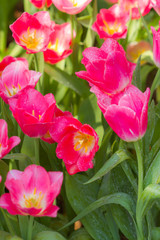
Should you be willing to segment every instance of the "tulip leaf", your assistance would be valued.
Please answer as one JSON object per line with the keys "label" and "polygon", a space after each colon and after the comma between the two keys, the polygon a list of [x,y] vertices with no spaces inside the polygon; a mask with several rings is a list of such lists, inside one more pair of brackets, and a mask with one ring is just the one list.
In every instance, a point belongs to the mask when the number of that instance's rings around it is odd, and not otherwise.
{"label": "tulip leaf", "polygon": [[114,153],[110,159],[106,161],[106,162],[100,170],[87,182],[87,184],[92,182],[100,178],[106,174],[114,168],[119,164],[127,159],[130,159],[131,158],[128,153],[124,150],[119,150],[115,153]]}
{"label": "tulip leaf", "polygon": [[69,240],[93,240],[93,238],[91,238],[91,237],[86,231],[84,228],[81,228],[73,232],[69,238]]}
{"label": "tulip leaf", "polygon": [[0,174],[2,177],[2,182],[0,184],[0,196],[2,194],[5,186],[4,183],[6,179],[7,174],[9,170],[8,166],[4,161],[0,160]]}
{"label": "tulip leaf", "polygon": [[54,66],[52,66],[52,67],[46,64],[45,65],[45,72],[49,75],[56,81],[62,84],[71,89],[81,96],[83,96],[85,97],[89,95],[89,89],[88,87],[83,80],[78,79],[76,76],[72,76],[63,71],[59,69]]}
{"label": "tulip leaf", "polygon": [[142,90],[141,74],[141,55],[138,59],[135,71],[134,71],[132,83],[134,85],[141,90]]}
{"label": "tulip leaf", "polygon": [[34,240],[65,240],[67,239],[62,236],[62,235],[57,232],[51,231],[41,231],[43,232],[39,232],[34,238]]}
{"label": "tulip leaf", "polygon": [[148,167],[150,164],[152,160],[150,157],[152,156],[150,154],[149,156],[150,148],[151,144],[155,128],[155,105],[153,100],[149,107],[148,112],[148,125],[146,133],[143,139],[144,143],[144,147],[145,155],[144,160],[145,158],[145,170],[149,168]]}
{"label": "tulip leaf", "polygon": [[144,182],[144,186],[146,187],[150,184],[155,183],[159,183],[160,181],[160,170],[159,172],[160,166],[160,150],[155,157],[148,170],[145,177]]}
{"label": "tulip leaf", "polygon": [[66,227],[70,226],[72,224],[77,221],[81,219],[93,211],[105,205],[110,204],[115,204],[120,205],[126,209],[128,211],[134,221],[135,207],[135,205],[132,199],[128,194],[124,193],[116,193],[114,194],[110,194],[112,195],[105,196],[99,199],[92,203],[87,207],[80,212],[82,213],[80,213],[65,226]]}
{"label": "tulip leaf", "polygon": [[[99,184],[95,183],[89,185],[87,186],[83,183],[87,181],[87,177],[82,175],[77,174],[73,176],[66,174],[66,184],[65,182],[66,187],[66,191],[67,197],[74,211],[78,214],[89,205],[96,200],[99,188]],[[82,218],[82,223],[87,231],[92,237],[95,240],[100,240],[104,239],[106,240],[110,240],[112,239],[110,231],[109,231],[107,223],[105,218],[100,208],[99,210],[95,210],[95,211]],[[65,227],[67,226],[66,224]]]}
{"label": "tulip leaf", "polygon": [[142,193],[142,194],[138,202],[136,211],[137,213],[137,219],[140,219],[144,217],[144,216],[147,212],[152,206],[155,200],[160,199],[160,185],[156,184],[151,184],[147,186]]}
{"label": "tulip leaf", "polygon": [[97,104],[97,100],[95,96],[95,95],[91,94],[88,98],[83,100],[80,106],[78,114],[79,118],[79,121],[83,123],[84,124],[89,124],[94,128],[97,133],[99,137],[99,144],[100,146],[101,142],[104,132],[103,125],[102,127],[101,121],[102,115],[100,110]]}
{"label": "tulip leaf", "polygon": [[159,240],[160,234],[160,227],[156,227],[152,228],[152,238],[150,239]]}
{"label": "tulip leaf", "polygon": [[13,159],[21,161],[26,161],[30,163],[32,163],[32,161],[26,154],[20,153],[15,153],[13,154],[8,154],[2,158],[5,159]]}

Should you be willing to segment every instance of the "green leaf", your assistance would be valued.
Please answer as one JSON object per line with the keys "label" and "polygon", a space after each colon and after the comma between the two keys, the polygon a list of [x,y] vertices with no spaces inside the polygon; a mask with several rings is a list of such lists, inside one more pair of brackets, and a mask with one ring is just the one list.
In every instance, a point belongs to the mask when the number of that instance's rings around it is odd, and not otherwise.
{"label": "green leaf", "polygon": [[81,96],[83,96],[85,97],[89,95],[89,89],[87,85],[86,85],[84,81],[79,79],[75,76],[74,77],[59,69],[54,66],[54,68],[52,65],[52,67],[46,64],[45,65],[45,72],[49,75],[56,81],[62,84],[71,89]]}
{"label": "green leaf", "polygon": [[155,128],[155,105],[153,100],[149,107],[148,112],[148,125],[146,133],[143,139],[144,143],[144,149],[145,155],[144,160],[145,162],[144,167],[145,165],[145,170],[149,168],[148,167],[150,164],[152,160],[151,158],[148,158],[152,155],[149,155],[151,144]]}
{"label": "green leaf", "polygon": [[5,159],[14,159],[20,161],[27,161],[28,163],[32,163],[32,161],[26,154],[20,153],[16,153],[14,154],[8,154],[2,158]]}
{"label": "green leaf", "polygon": [[97,100],[95,95],[91,94],[88,98],[83,100],[80,106],[78,114],[80,122],[89,124],[94,128],[97,133],[99,137],[99,145],[101,144],[102,136],[103,138],[104,131],[103,127],[101,123],[101,112],[97,104]]}
{"label": "green leaf", "polygon": [[[83,183],[87,181],[87,177],[77,174],[73,176],[66,174],[66,181],[65,183],[66,187],[66,191],[67,197],[74,211],[78,214],[82,211],[90,204],[95,201],[98,193],[99,188],[99,184],[95,183],[89,185],[87,186]],[[87,231],[92,237],[95,240],[100,240],[104,239],[107,240],[111,240],[112,238],[105,220],[104,216],[101,211],[101,209],[99,209],[91,213],[86,216],[81,220],[84,226]]]}
{"label": "green leaf", "polygon": [[138,59],[135,71],[134,72],[132,83],[134,85],[141,90],[142,90],[141,74],[141,55]]}
{"label": "green leaf", "polygon": [[34,238],[34,240],[66,240],[66,238],[65,238],[60,234],[58,232],[48,231],[41,231],[43,232],[39,232]]}
{"label": "green leaf", "polygon": [[136,211],[137,213],[137,219],[140,219],[144,217],[144,216],[147,212],[152,206],[155,200],[160,199],[160,186],[157,184],[151,184],[147,186],[142,193],[142,194],[138,202]]}
{"label": "green leaf", "polygon": [[69,240],[93,240],[93,238],[91,238],[91,236],[86,232],[84,228],[81,228],[73,232],[69,238]]}
{"label": "green leaf", "polygon": [[[136,207],[137,196],[132,186],[123,170],[121,166],[121,164],[120,164],[104,177],[108,176],[108,180],[105,179],[103,183],[104,187],[106,186],[106,189],[103,196],[107,195],[121,192],[126,193],[131,197],[134,202]],[[112,214],[117,225],[120,230],[128,240],[133,240],[137,239],[136,236],[136,230],[134,222],[127,210],[126,210],[120,205],[113,204],[110,208],[112,212]]]}
{"label": "green leaf", "polygon": [[78,17],[77,20],[81,25],[87,28],[89,27],[89,24],[91,19],[91,15],[87,15],[87,16]]}
{"label": "green leaf", "polygon": [[94,177],[91,178],[86,184],[90,183],[100,178],[106,174],[114,168],[119,164],[127,159],[130,159],[130,157],[125,150],[119,150],[115,153],[114,153],[112,157],[108,160],[106,162],[103,166],[94,176]]}
{"label": "green leaf", "polygon": [[135,205],[132,199],[128,194],[124,193],[115,193],[101,198],[97,200],[81,211],[81,213],[76,216],[73,220],[68,223],[65,227],[69,226],[75,222],[79,220],[87,215],[98,208],[99,208],[107,204],[116,204],[120,205],[126,209],[129,213],[133,219],[134,221],[135,209]]}
{"label": "green leaf", "polygon": [[6,179],[7,174],[9,170],[8,166],[4,161],[0,160],[0,174],[2,177],[2,182],[0,184],[0,196],[2,194],[5,187],[4,183]]}
{"label": "green leaf", "polygon": [[148,170],[144,179],[144,186],[146,187],[150,184],[155,183],[159,183],[160,181],[160,170],[159,172],[160,166],[160,151],[159,151],[153,161]]}
{"label": "green leaf", "polygon": [[159,240],[160,234],[160,227],[154,227],[152,230],[152,239],[155,240]]}

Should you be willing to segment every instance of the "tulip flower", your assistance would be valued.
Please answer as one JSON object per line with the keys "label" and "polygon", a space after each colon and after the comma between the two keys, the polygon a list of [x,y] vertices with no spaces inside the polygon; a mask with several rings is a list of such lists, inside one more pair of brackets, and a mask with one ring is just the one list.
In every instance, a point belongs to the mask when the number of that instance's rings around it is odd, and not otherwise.
{"label": "tulip flower", "polygon": [[120,8],[122,8],[127,12],[131,14],[131,18],[134,19],[138,19],[140,18],[139,9],[140,9],[142,16],[143,16],[149,13],[149,12],[151,8],[151,0],[120,0],[119,2]]}
{"label": "tulip flower", "polygon": [[[64,111],[64,112],[60,110],[56,105],[55,107],[53,121],[58,117],[63,116],[69,117],[73,117],[71,113],[67,111]],[[41,136],[41,140],[42,140],[49,143],[49,144],[54,143],[55,143],[55,142],[51,136],[50,133],[49,129],[47,133],[42,137]]]}
{"label": "tulip flower", "polygon": [[143,137],[147,129],[148,104],[150,95],[150,90],[148,87],[144,94],[139,89],[132,85],[131,85],[122,92],[116,95],[112,96],[107,95],[95,86],[91,87],[91,91],[95,93],[97,97],[98,101],[97,101],[100,108],[106,120],[109,125],[118,136],[123,140],[129,142],[134,142]]}
{"label": "tulip flower", "polygon": [[24,62],[24,64],[28,66],[28,63],[26,59],[24,58],[15,58],[11,56],[7,56],[5,57],[4,57],[2,61],[0,63],[0,79],[2,74],[2,73],[5,68],[11,63],[16,61],[20,61]]}
{"label": "tulip flower", "polygon": [[105,0],[106,2],[111,4],[118,3],[118,0]]}
{"label": "tulip flower", "polygon": [[[69,23],[65,23],[61,25],[55,24],[55,25],[50,37],[50,41],[46,51],[44,53],[44,57],[45,61],[50,63],[53,64],[54,64],[62,60],[67,57],[71,54],[73,50],[70,49],[71,44],[72,40],[71,28],[71,24]],[[75,31],[74,33],[74,38],[75,36]]]}
{"label": "tulip flower", "polygon": [[[151,27],[151,28],[153,35],[153,57],[155,65],[159,68],[160,68],[160,27],[159,28],[157,31],[153,28],[155,27]],[[159,21],[159,26],[160,26],[160,22]]]}
{"label": "tulip flower", "polygon": [[[28,62],[24,59],[18,59],[15,61],[11,61],[11,63],[6,66],[3,70],[1,74],[0,81],[0,96],[7,104],[9,99],[13,97],[18,97],[18,96],[22,90],[29,86],[34,88],[39,79],[41,75],[41,73],[40,72],[30,71],[28,68]],[[3,64],[0,64],[0,68],[2,65]]]}
{"label": "tulip flower", "polygon": [[43,11],[30,15],[29,13],[25,12],[11,25],[10,24],[10,28],[13,33],[13,37],[18,45],[22,46],[23,48],[27,50],[27,53],[34,53],[44,51],[46,50],[49,43],[51,31],[51,22],[49,13],[44,11]]}
{"label": "tulip flower", "polygon": [[126,23],[128,22],[129,18],[129,14],[128,14],[121,9],[117,3],[110,8],[108,9],[101,9],[99,14],[97,14],[97,18],[95,23],[93,24],[92,29],[98,33],[100,38],[106,39],[109,38],[113,38],[119,40],[117,39],[125,38],[127,34],[127,28]]}
{"label": "tulip flower", "polygon": [[35,165],[30,165],[23,172],[18,170],[10,170],[7,175],[5,185],[9,192],[4,194],[0,197],[0,207],[6,209],[10,214],[15,215],[29,215],[37,217],[45,216],[56,217],[59,209],[57,206],[53,205],[55,198],[59,195],[63,179],[63,172],[47,172],[43,167]]}
{"label": "tulip flower", "polygon": [[159,16],[160,16],[160,0],[151,0],[151,6],[152,6]]}
{"label": "tulip flower", "polygon": [[40,9],[46,6],[49,7],[51,6],[52,2],[52,0],[30,0],[30,1],[35,7]]}
{"label": "tulip flower", "polygon": [[44,96],[39,92],[36,90],[32,88],[28,88],[23,90],[17,99],[9,99],[8,101],[10,106],[10,110],[12,111],[14,117],[20,126],[23,132],[27,135],[31,137],[40,138],[46,135],[49,129],[52,124],[54,116],[55,106],[56,103],[53,94],[50,93]]}
{"label": "tulip flower", "polygon": [[64,116],[66,117],[58,117],[54,120],[54,124],[51,126],[50,130],[50,134],[55,141],[58,142],[56,153],[58,158],[63,159],[64,162],[67,170],[70,175],[74,174],[81,171],[86,171],[90,168],[93,168],[93,164],[92,161],[96,152],[98,151],[98,138],[97,134],[93,128],[90,125],[86,124],[82,125],[78,120],[73,118],[74,117],[68,117]]}
{"label": "tulip flower", "polygon": [[77,14],[83,11],[86,7],[92,0],[57,0],[59,1],[55,0],[52,0],[53,3],[56,7],[59,10],[68,14],[75,15],[73,14]]}
{"label": "tulip flower", "polygon": [[16,136],[12,136],[11,138],[8,138],[8,129],[6,121],[2,119],[0,119],[0,159],[4,157],[7,154],[16,146],[20,143],[20,138]]}
{"label": "tulip flower", "polygon": [[94,85],[98,87],[103,91],[109,94],[116,94],[121,91],[123,90],[131,83],[133,71],[134,70],[136,66],[135,64],[130,62],[126,59],[125,52],[121,46],[116,40],[112,39],[107,39],[101,47],[100,49],[95,47],[91,47],[84,50],[83,55],[82,63],[85,65],[87,71],[81,71],[76,73],[77,76],[86,80],[91,84],[89,85]]}
{"label": "tulip flower", "polygon": [[[152,51],[152,48],[149,42],[145,41],[141,41],[139,42],[132,42],[127,46],[126,55],[128,60],[132,62],[135,62],[135,64],[140,56],[141,55],[146,52],[148,51]],[[142,59],[141,64],[143,64],[146,62],[143,60]]]}

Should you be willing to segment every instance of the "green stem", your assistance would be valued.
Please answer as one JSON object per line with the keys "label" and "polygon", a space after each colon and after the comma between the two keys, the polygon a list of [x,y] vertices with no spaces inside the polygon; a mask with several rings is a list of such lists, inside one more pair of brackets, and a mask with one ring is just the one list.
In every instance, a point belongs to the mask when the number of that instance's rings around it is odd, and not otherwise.
{"label": "green stem", "polygon": [[30,2],[28,0],[24,0],[24,11],[30,13]]}
{"label": "green stem", "polygon": [[39,156],[39,139],[37,138],[34,139],[35,149],[35,163],[36,165],[40,165]]}
{"label": "green stem", "polygon": [[32,240],[32,233],[33,227],[34,217],[32,216],[30,216],[29,220],[28,233],[27,240]]}
{"label": "green stem", "polygon": [[156,88],[160,83],[160,69],[158,69],[157,73],[152,84],[150,94],[150,101],[148,102],[152,102],[151,101],[154,91]]}
{"label": "green stem", "polygon": [[134,143],[134,144],[137,156],[138,166],[138,202],[140,198],[143,190],[143,160],[141,152],[140,143],[139,141],[135,142]]}
{"label": "green stem", "polygon": [[[141,141],[136,141],[138,142],[134,142],[134,144],[137,156],[138,166],[138,193],[137,204],[136,208],[137,208],[139,201],[140,198],[143,191],[143,160],[141,151],[140,142]],[[144,240],[143,231],[142,218],[139,218],[137,213],[136,212],[136,216],[137,228],[138,228],[137,233],[137,240]]]}
{"label": "green stem", "polygon": [[42,74],[37,84],[37,90],[41,92],[43,95],[44,89],[44,83],[43,79],[44,69],[44,59],[43,52],[39,52],[34,54],[35,62],[35,70],[41,73]]}
{"label": "green stem", "polygon": [[3,215],[8,228],[8,229],[12,236],[16,235],[12,225],[4,210],[2,208],[1,210]]}

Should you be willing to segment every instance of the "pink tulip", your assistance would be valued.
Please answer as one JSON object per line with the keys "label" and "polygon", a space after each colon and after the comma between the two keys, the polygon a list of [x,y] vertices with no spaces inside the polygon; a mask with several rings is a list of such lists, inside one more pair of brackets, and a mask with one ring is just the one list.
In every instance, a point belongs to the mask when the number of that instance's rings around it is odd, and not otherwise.
{"label": "pink tulip", "polygon": [[129,20],[129,14],[125,12],[123,12],[122,7],[121,9],[117,3],[110,8],[108,9],[101,9],[99,14],[97,14],[97,18],[95,23],[93,24],[92,29],[98,33],[100,38],[106,39],[109,38],[113,38],[119,40],[117,39],[125,38],[127,34],[127,28],[126,24]]}
{"label": "pink tulip", "polygon": [[107,39],[99,50],[97,47],[91,47],[84,50],[83,55],[82,63],[85,65],[87,71],[81,71],[76,73],[77,76],[86,80],[92,85],[94,85],[98,87],[103,91],[109,94],[115,94],[123,90],[131,83],[133,71],[134,70],[136,65],[132,63],[131,63],[126,59],[125,52],[121,46],[116,40],[112,39]]}
{"label": "pink tulip", "polygon": [[70,175],[74,174],[81,171],[86,171],[90,168],[93,168],[93,164],[92,161],[96,152],[98,151],[98,137],[96,133],[92,127],[90,125],[86,124],[82,125],[78,120],[73,118],[74,117],[57,117],[54,122],[54,123],[50,129],[50,134],[55,141],[58,142],[56,153],[58,158],[63,159],[64,162],[67,170]]}
{"label": "pink tulip", "polygon": [[19,141],[21,141],[19,137],[15,136],[14,136],[10,138],[8,138],[8,129],[6,121],[2,119],[0,119],[0,159],[4,157],[7,154],[16,146],[21,142]]}
{"label": "pink tulip", "polygon": [[37,217],[45,216],[56,217],[59,209],[57,206],[53,205],[55,198],[59,195],[63,179],[63,172],[47,172],[43,167],[35,165],[30,165],[23,172],[18,170],[12,170],[8,172],[6,180],[5,185],[9,192],[4,194],[0,197],[0,207],[6,209],[10,214],[15,215],[31,215]]}
{"label": "pink tulip", "polygon": [[52,0],[53,4],[61,11],[72,15],[77,14],[83,11],[86,7],[92,0],[57,0],[59,1],[55,0]]}
{"label": "pink tulip", "polygon": [[36,90],[32,88],[28,88],[23,90],[17,99],[9,99],[8,101],[10,106],[10,110],[12,111],[14,117],[20,126],[23,132],[27,135],[31,137],[39,138],[43,137],[47,133],[49,129],[52,124],[54,116],[55,106],[56,103],[53,94],[50,93],[44,96],[39,92]]}
{"label": "pink tulip", "polygon": [[[123,7],[125,11],[131,13],[132,20],[133,19],[139,19],[140,17],[139,10],[140,9],[142,16],[146,15],[147,14],[148,14],[151,9],[151,0],[120,0],[119,3],[119,4],[122,9]],[[139,7],[139,9],[137,8]]]}
{"label": "pink tulip", "polygon": [[36,7],[40,9],[46,6],[46,7],[50,7],[52,3],[52,0],[30,0],[31,3]]}
{"label": "pink tulip", "polygon": [[25,12],[11,25],[10,24],[10,28],[13,33],[13,37],[18,45],[22,46],[23,48],[27,50],[27,53],[34,53],[44,51],[46,50],[49,43],[51,31],[51,22],[49,13],[44,11],[43,11],[30,15],[29,13]]}
{"label": "pink tulip", "polygon": [[112,96],[107,95],[95,86],[91,87],[91,91],[95,93],[97,97],[98,101],[97,101],[100,108],[103,113],[106,120],[115,133],[123,140],[129,142],[137,141],[139,139],[143,137],[146,131],[147,127],[148,101],[149,103],[150,90],[148,87],[144,94],[139,89],[132,85],[119,94]]}
{"label": "pink tulip", "polygon": [[159,16],[160,16],[160,0],[151,0],[151,7],[153,7],[155,11],[156,11]]}
{"label": "pink tulip", "polygon": [[[65,23],[61,25],[55,24],[57,25],[55,25],[50,37],[50,41],[47,49],[44,53],[44,57],[45,61],[50,63],[53,64],[54,64],[64,59],[69,56],[72,52],[73,50],[70,49],[71,44],[72,40],[71,31],[71,24],[69,23]],[[75,36],[75,31],[74,33],[74,38]]]}
{"label": "pink tulip", "polygon": [[11,63],[16,61],[20,61],[24,62],[25,65],[28,65],[28,63],[26,59],[24,58],[16,58],[9,56],[5,56],[7,57],[4,57],[2,61],[0,63],[0,79],[2,74],[2,73],[5,68]]}
{"label": "pink tulip", "polygon": [[[160,67],[160,27],[159,28],[157,31],[153,28],[155,27],[151,27],[151,28],[153,35],[153,56],[154,62],[159,69]],[[159,21],[159,27],[160,25],[160,23]]]}
{"label": "pink tulip", "polygon": [[[70,112],[66,111],[64,111],[64,112],[60,110],[56,105],[55,107],[53,121],[58,117],[62,116],[71,117],[72,117],[72,114]],[[42,140],[49,143],[50,144],[55,143],[55,142],[51,136],[50,133],[49,129],[47,133],[42,137],[41,136],[41,140]]]}
{"label": "pink tulip", "polygon": [[111,4],[118,3],[118,0],[105,0],[106,2]]}
{"label": "pink tulip", "polygon": [[[0,81],[0,96],[7,104],[9,99],[13,97],[18,97],[18,96],[22,90],[29,86],[34,88],[39,79],[41,75],[41,73],[33,71],[30,71],[28,68],[28,62],[24,59],[21,58],[14,60],[14,58],[9,57],[5,60],[3,60],[4,64],[6,62],[9,64],[8,65],[2,64],[0,62],[0,67],[1,69],[3,65],[3,70],[1,74]],[[11,59],[10,63],[8,63],[8,59],[10,59],[11,58]]]}

